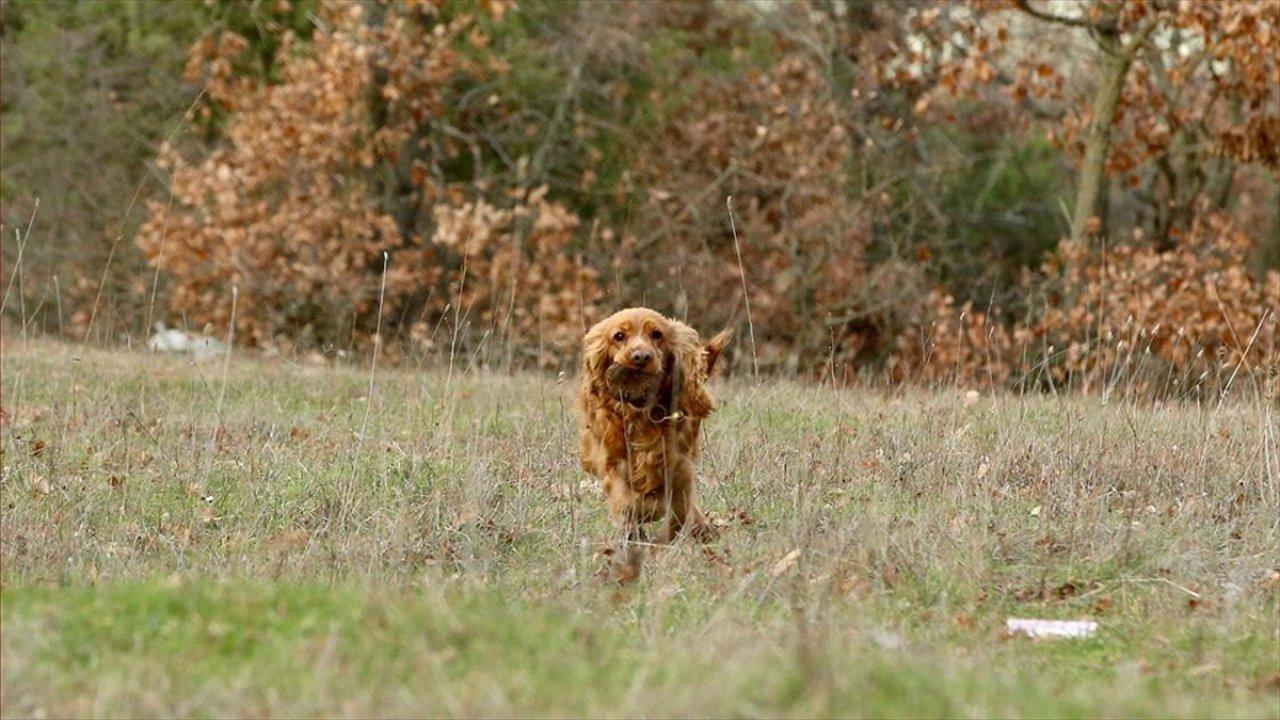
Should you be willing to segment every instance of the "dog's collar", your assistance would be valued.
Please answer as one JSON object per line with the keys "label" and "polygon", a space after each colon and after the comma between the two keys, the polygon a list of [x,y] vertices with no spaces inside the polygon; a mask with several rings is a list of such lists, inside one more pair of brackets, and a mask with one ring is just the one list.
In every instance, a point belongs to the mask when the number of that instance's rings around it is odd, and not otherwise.
{"label": "dog's collar", "polygon": [[660,404],[653,404],[648,408],[647,413],[649,420],[655,424],[661,425],[669,420],[678,418],[678,414],[669,414],[667,408]]}
{"label": "dog's collar", "polygon": [[639,404],[620,397],[616,399],[622,404],[638,412],[643,413],[646,418],[657,425],[662,425],[672,420],[677,420],[684,416],[678,411],[670,412],[667,405],[651,401]]}

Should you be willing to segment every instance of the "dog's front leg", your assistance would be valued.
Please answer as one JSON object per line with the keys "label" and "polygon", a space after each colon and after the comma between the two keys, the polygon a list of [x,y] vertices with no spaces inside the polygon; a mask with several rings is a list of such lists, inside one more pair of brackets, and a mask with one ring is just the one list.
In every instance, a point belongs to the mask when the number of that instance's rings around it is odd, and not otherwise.
{"label": "dog's front leg", "polygon": [[620,526],[624,539],[630,541],[643,540],[642,524],[642,496],[635,492],[626,481],[630,465],[624,460],[613,464],[604,471],[603,483],[609,515]]}
{"label": "dog's front leg", "polygon": [[704,541],[712,539],[715,533],[715,529],[697,505],[696,478],[693,463],[689,458],[681,456],[669,465],[668,470],[669,505],[663,535],[664,541],[673,541],[682,531],[687,530],[691,536]]}
{"label": "dog's front leg", "polygon": [[635,492],[625,480],[629,472],[629,465],[625,460],[606,469],[603,478],[606,502],[610,516],[619,524],[622,535],[621,562],[617,577],[620,582],[631,582],[639,576],[644,556],[644,546],[645,538],[643,530],[642,496]]}

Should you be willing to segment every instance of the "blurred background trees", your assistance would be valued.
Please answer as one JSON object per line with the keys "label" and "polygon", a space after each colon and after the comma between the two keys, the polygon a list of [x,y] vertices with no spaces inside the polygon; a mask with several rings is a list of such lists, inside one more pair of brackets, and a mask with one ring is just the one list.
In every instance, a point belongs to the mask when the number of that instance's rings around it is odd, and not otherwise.
{"label": "blurred background trees", "polygon": [[[844,381],[855,377],[1036,386],[1103,386],[1125,373],[1142,373],[1151,387],[1180,391],[1233,372],[1277,373],[1280,280],[1280,4],[981,0],[964,3],[855,1],[634,3],[380,2],[4,3],[1,7],[4,266],[22,277],[5,306],[6,321],[74,333],[108,336],[142,332],[152,319],[225,333],[237,287],[237,341],[283,354],[367,349],[380,317],[387,348],[419,360],[461,354],[492,367],[569,367],[581,329],[610,308],[641,303],[714,327],[754,323],[761,368]],[[19,241],[37,197],[41,205],[26,247]]]}

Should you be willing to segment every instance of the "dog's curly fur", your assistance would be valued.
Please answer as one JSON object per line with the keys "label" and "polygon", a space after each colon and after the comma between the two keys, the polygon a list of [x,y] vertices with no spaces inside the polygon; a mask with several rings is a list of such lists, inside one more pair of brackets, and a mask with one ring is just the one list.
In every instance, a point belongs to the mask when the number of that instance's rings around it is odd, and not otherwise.
{"label": "dog's curly fur", "polygon": [[701,423],[715,407],[705,383],[732,334],[725,330],[705,344],[693,328],[646,308],[630,308],[618,312],[595,325],[585,335],[577,406],[581,423],[581,467],[602,481],[610,515],[624,527],[629,538],[638,538],[640,525],[665,517],[663,539],[670,540],[683,531],[706,538],[713,530],[698,505],[694,465],[699,453]]}

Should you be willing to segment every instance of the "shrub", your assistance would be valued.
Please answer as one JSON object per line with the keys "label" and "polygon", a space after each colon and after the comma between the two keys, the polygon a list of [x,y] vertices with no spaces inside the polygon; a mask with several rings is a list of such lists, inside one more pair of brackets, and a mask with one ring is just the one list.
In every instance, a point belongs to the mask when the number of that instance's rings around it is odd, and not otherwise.
{"label": "shrub", "polygon": [[1258,277],[1248,271],[1254,245],[1248,235],[1219,213],[1200,213],[1172,250],[1161,250],[1139,238],[1111,247],[1089,247],[1066,239],[1038,273],[1029,274],[1022,284],[1026,295],[1041,299],[1025,316],[1007,324],[967,302],[958,309],[951,298],[936,290],[924,301],[924,333],[900,336],[895,357],[895,377],[901,379],[954,380],[963,384],[1041,385],[1046,388],[1069,386],[1087,391],[1110,391],[1117,388],[1150,396],[1195,397],[1210,391],[1224,391],[1233,383],[1249,384],[1265,395],[1275,396],[1280,388],[1280,273],[1270,269]]}
{"label": "shrub", "polygon": [[[581,311],[595,299],[594,276],[566,253],[579,223],[571,212],[547,199],[545,190],[514,190],[501,207],[473,194],[477,189],[444,184],[427,169],[433,161],[424,136],[445,110],[444,89],[455,76],[475,70],[454,49],[456,38],[472,23],[467,15],[444,20],[430,4],[399,11],[374,7],[375,17],[366,17],[364,5],[324,5],[324,24],[307,47],[295,47],[287,35],[278,52],[279,83],[256,81],[224,72],[247,45],[232,34],[194,47],[192,73],[207,63],[209,98],[228,112],[221,142],[202,161],[189,160],[168,144],[160,149],[160,165],[172,175],[172,204],[153,199],[136,243],[170,281],[170,308],[191,322],[226,327],[231,315],[230,289],[239,289],[235,331],[240,342],[267,348],[351,346],[369,342],[378,326],[380,310],[388,333],[427,342],[452,301],[453,288],[464,293],[452,319],[467,319],[512,343],[544,347],[563,350],[581,326]],[[384,300],[380,288],[385,255],[388,264]]]}
{"label": "shrub", "polygon": [[1044,267],[1046,299],[1042,314],[1019,331],[1024,340],[1053,350],[1047,365],[1055,383],[1078,382],[1088,387],[1129,380],[1148,392],[1197,392],[1206,388],[1221,389],[1234,378],[1253,378],[1272,385],[1280,362],[1280,341],[1276,313],[1280,305],[1280,273],[1271,270],[1256,278],[1248,269],[1254,245],[1250,237],[1221,213],[1201,213],[1172,249],[1162,251],[1140,239],[1098,252],[1067,241]]}

